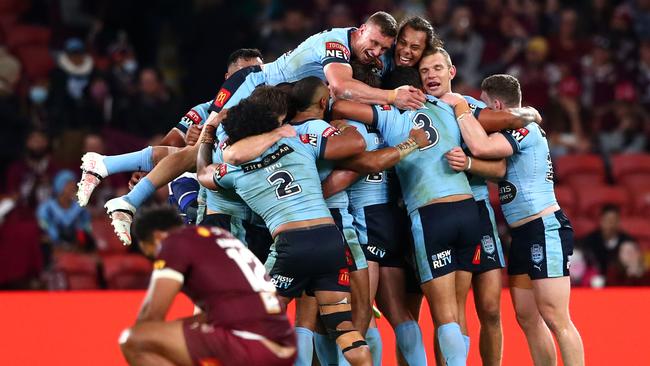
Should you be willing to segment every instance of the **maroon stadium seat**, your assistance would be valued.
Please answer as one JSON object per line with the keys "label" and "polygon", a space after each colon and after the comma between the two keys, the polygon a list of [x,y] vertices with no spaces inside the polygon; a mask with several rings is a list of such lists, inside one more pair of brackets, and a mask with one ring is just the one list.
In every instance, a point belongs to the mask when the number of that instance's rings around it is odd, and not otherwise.
{"label": "maroon stadium seat", "polygon": [[608,204],[612,204],[619,207],[623,215],[628,215],[631,211],[629,204],[629,196],[627,192],[624,188],[616,186],[598,186],[584,185],[577,191],[578,203],[578,213],[582,216],[590,217],[595,219],[599,217],[602,207]]}
{"label": "maroon stadium seat", "polygon": [[576,216],[576,197],[574,192],[569,186],[559,185],[555,185],[554,189],[556,198],[563,211],[567,216],[570,219]]}
{"label": "maroon stadium seat", "polygon": [[643,184],[639,184],[635,186],[626,186],[628,192],[632,198],[632,206],[633,214],[640,216],[650,217],[650,175],[648,180]]}
{"label": "maroon stadium seat", "polygon": [[105,217],[93,218],[91,225],[92,227],[92,232],[95,239],[97,248],[100,255],[120,253],[126,253],[129,249],[122,244],[116,235],[109,221]]}
{"label": "maroon stadium seat", "polygon": [[152,268],[152,263],[143,256],[139,254],[122,254],[104,257],[104,275],[109,289],[147,289]]}
{"label": "maroon stadium seat", "polygon": [[625,180],[626,176],[644,175],[650,178],[650,154],[620,154],[612,157],[612,171],[614,179],[618,182],[621,182]]}
{"label": "maroon stadium seat", "polygon": [[97,270],[97,259],[89,255],[76,253],[61,253],[56,255],[55,262],[55,269],[60,271],[65,274],[68,289],[75,290],[98,289]]}
{"label": "maroon stadium seat", "polygon": [[570,218],[571,224],[574,230],[574,235],[576,239],[582,239],[586,236],[594,231],[598,228],[598,221],[594,219],[581,216],[574,218]]}
{"label": "maroon stadium seat", "polygon": [[555,173],[559,182],[563,184],[569,184],[575,187],[579,186],[581,187],[586,184],[592,185],[605,183],[605,169],[603,161],[600,156],[593,154],[579,154],[575,155],[567,155],[554,159],[555,165]]}
{"label": "maroon stadium seat", "polygon": [[36,80],[40,78],[47,78],[50,72],[55,66],[49,50],[46,46],[30,45],[21,47],[15,51],[15,54],[22,64],[25,74],[29,80]]}
{"label": "maroon stadium seat", "polygon": [[43,46],[48,48],[51,36],[51,30],[45,27],[19,24],[11,27],[6,35],[6,43],[10,50],[14,51],[25,46],[34,45]]}
{"label": "maroon stadium seat", "polygon": [[650,218],[646,216],[644,217],[637,216],[635,217],[621,217],[621,229],[628,234],[634,238],[638,241],[646,241],[650,240]]}

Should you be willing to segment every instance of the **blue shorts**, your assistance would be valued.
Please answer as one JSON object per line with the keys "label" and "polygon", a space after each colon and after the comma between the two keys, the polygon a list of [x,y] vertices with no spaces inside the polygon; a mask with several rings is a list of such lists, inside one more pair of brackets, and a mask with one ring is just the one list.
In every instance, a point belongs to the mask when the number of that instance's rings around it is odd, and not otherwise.
{"label": "blue shorts", "polygon": [[254,90],[257,86],[265,84],[266,79],[260,66],[249,66],[238,71],[225,80],[208,110],[211,112],[219,112],[225,108],[230,108],[238,104],[241,100],[246,98],[251,95]]}
{"label": "blue shorts", "polygon": [[458,250],[462,251],[466,248],[474,248],[476,243],[480,242],[480,224],[476,202],[472,199],[461,200],[463,201],[429,204],[411,212],[412,230],[413,234],[415,259],[421,284],[453,272],[458,269]]}
{"label": "blue shorts", "polygon": [[352,272],[368,268],[368,265],[363,251],[359,242],[358,236],[353,224],[353,218],[347,209],[331,208],[330,211],[336,225],[344,236],[345,242],[348,248],[348,251],[346,255],[349,271]]}
{"label": "blue shorts", "polygon": [[472,247],[462,248],[458,250],[458,269],[465,271],[479,274],[485,272],[495,269],[500,269],[505,267],[505,261],[502,248],[497,229],[493,210],[488,200],[477,201],[480,224],[480,242]]}
{"label": "blue shorts", "polygon": [[272,236],[267,228],[258,226],[238,217],[225,214],[208,214],[202,220],[201,225],[218,227],[226,230],[245,244],[250,251],[259,259],[261,263],[264,263],[269,255],[270,247],[273,242]]}
{"label": "blue shorts", "polygon": [[573,229],[568,219],[560,209],[552,214],[536,219],[519,227],[511,229],[512,240],[509,253],[508,275],[515,275],[528,274],[531,280],[569,276],[569,256],[573,254],[574,240]]}
{"label": "blue shorts", "polygon": [[367,261],[373,261],[384,267],[401,267],[404,263],[404,253],[409,244],[408,238],[400,235],[402,225],[406,225],[406,221],[400,219],[403,219],[401,211],[392,203],[386,203],[367,206],[353,211],[351,213],[354,219],[354,226],[357,232],[359,240]]}

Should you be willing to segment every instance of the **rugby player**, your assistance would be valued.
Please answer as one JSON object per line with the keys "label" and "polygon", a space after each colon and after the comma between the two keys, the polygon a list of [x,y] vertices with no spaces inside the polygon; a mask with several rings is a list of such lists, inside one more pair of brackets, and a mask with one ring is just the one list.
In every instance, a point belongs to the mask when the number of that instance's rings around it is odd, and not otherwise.
{"label": "rugby player", "polygon": [[[535,365],[546,365],[555,364],[555,349],[549,330],[554,334],[559,344],[563,363],[567,365],[584,365],[584,352],[581,338],[570,317],[569,310],[570,289],[569,268],[569,257],[573,251],[573,229],[557,202],[553,187],[553,169],[545,132],[536,123],[514,130],[508,130],[487,135],[473,116],[465,99],[456,94],[446,94],[442,100],[453,105],[464,140],[474,156],[484,158],[507,158],[507,170],[505,178],[499,182],[499,195],[501,206],[512,235],[508,269],[512,297],[518,321],[527,338]],[[501,110],[521,107],[521,89],[517,79],[508,75],[493,75],[483,80],[481,98],[490,108]]]}
{"label": "rugby player", "polygon": [[[275,289],[262,265],[243,244],[222,229],[201,227],[183,227],[181,217],[171,208],[157,208],[146,212],[135,222],[134,231],[138,238],[143,253],[155,259],[151,282],[134,326],[122,332],[119,341],[122,352],[130,365],[217,365],[221,364],[246,366],[253,365],[292,365],[296,352],[295,336],[286,315],[286,309],[277,297]],[[205,311],[193,317],[170,321],[164,320],[178,292],[186,293],[193,302]]]}

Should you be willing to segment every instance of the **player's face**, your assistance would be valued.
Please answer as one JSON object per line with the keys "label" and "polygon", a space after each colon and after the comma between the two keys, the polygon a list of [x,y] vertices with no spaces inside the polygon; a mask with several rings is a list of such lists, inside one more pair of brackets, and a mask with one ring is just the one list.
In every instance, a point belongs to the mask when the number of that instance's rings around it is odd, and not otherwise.
{"label": "player's face", "polygon": [[246,67],[253,66],[261,65],[263,64],[262,60],[258,57],[254,58],[250,58],[246,59],[243,58],[237,59],[235,63],[231,64],[228,68],[227,72],[225,75],[225,79],[228,79],[231,75],[240,70]]}
{"label": "player's face", "polygon": [[435,54],[423,57],[419,65],[420,76],[426,93],[435,97],[439,97],[451,91],[451,81],[456,74],[456,70],[454,66],[449,66],[445,57],[440,52]]}
{"label": "player's face", "polygon": [[356,45],[354,52],[361,62],[365,64],[369,64],[386,52],[392,45],[394,38],[382,35],[379,27],[373,24],[364,24],[359,28],[360,36]]}
{"label": "player's face", "polygon": [[494,99],[493,99],[484,91],[482,91],[480,97],[481,100],[486,104],[488,108],[496,110],[501,110],[502,105],[501,104],[498,100]]}
{"label": "player's face", "polygon": [[420,60],[423,52],[425,48],[427,36],[425,32],[415,30],[409,26],[405,26],[400,34],[399,34],[395,48],[394,61],[397,66],[414,67]]}
{"label": "player's face", "polygon": [[142,253],[146,256],[150,258],[155,258],[158,254],[159,249],[163,240],[170,234],[166,231],[154,230],[152,236],[150,240],[140,240],[139,243]]}

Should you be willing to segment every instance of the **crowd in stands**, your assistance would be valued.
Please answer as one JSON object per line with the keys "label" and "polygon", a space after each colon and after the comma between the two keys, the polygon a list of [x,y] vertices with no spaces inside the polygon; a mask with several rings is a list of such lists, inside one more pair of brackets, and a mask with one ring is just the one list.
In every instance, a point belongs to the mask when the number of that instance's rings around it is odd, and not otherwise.
{"label": "crowd in stands", "polygon": [[[117,243],[102,207],[105,200],[127,190],[128,176],[111,177],[100,188],[88,208],[79,208],[74,196],[81,154],[86,151],[114,154],[135,150],[158,141],[193,105],[212,99],[223,79],[227,54],[240,47],[259,47],[269,62],[324,28],[356,26],[368,15],[378,10],[388,11],[399,20],[412,14],[427,16],[441,36],[459,73],[453,83],[456,92],[478,97],[481,79],[493,73],[508,73],[520,78],[525,104],[541,110],[555,165],[557,198],[574,225],[578,242],[572,265],[572,281],[575,286],[613,286],[650,285],[650,31],[650,0],[596,0],[590,1],[528,0],[348,0],[246,0],[142,1],[0,0],[0,118],[4,130],[0,137],[0,288],[143,288],[150,267],[142,257]],[[167,192],[161,190],[154,200],[158,205],[166,201]]]}

